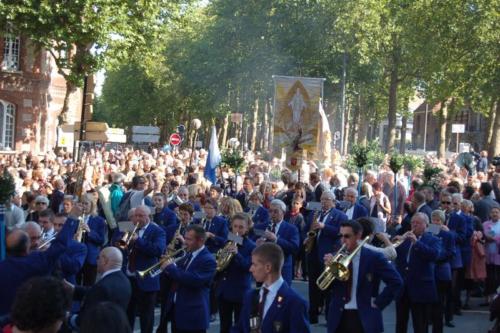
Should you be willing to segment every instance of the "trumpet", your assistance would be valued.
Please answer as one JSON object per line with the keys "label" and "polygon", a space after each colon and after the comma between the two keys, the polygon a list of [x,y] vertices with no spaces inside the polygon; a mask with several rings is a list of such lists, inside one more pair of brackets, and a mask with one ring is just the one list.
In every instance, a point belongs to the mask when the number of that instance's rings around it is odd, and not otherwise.
{"label": "trumpet", "polygon": [[124,232],[124,233],[122,237],[118,242],[118,247],[123,250],[127,249],[128,247],[129,246],[134,234],[136,233],[138,228],[138,224],[136,224],[133,230]]}
{"label": "trumpet", "polygon": [[349,265],[355,256],[369,239],[369,236],[366,236],[351,254],[347,254],[344,252],[346,247],[345,243],[341,248],[335,255],[330,263],[326,265],[325,269],[316,281],[318,288],[323,291],[329,288],[332,282],[336,279],[342,281],[348,281],[350,274]]}
{"label": "trumpet", "polygon": [[407,231],[406,233],[402,235],[400,239],[391,242],[396,249],[399,246],[406,240],[407,236],[414,232],[411,231]]}
{"label": "trumpet", "polygon": [[173,259],[173,263],[177,262],[185,257],[186,253],[185,247],[184,247],[172,253],[161,258],[160,259],[157,263],[142,271],[137,271],[137,275],[142,279],[148,276],[152,278],[157,276],[157,275],[161,274],[162,271],[161,266],[162,265],[167,261]]}
{"label": "trumpet", "polygon": [[86,230],[84,229],[84,225],[85,223],[83,217],[79,217],[78,220],[79,222],[77,230],[75,234],[75,240],[81,243],[84,242],[85,242]]}
{"label": "trumpet", "polygon": [[57,236],[57,233],[56,233],[47,239],[37,247],[38,250],[42,250],[44,248],[48,245],[52,243],[51,242],[55,240]]}
{"label": "trumpet", "polygon": [[313,225],[317,222],[318,218],[319,211],[315,211],[313,217],[311,225],[309,230],[307,234],[307,239],[306,237],[304,248],[306,253],[310,253],[313,249],[315,244],[317,235],[317,231],[316,231],[312,229]]}

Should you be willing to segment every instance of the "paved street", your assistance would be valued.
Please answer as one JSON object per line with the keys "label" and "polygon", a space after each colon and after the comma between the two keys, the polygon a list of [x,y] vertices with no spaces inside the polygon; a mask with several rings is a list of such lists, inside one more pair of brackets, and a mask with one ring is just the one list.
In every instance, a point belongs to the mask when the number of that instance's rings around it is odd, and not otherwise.
{"label": "paved street", "polygon": [[[473,298],[471,304],[473,310],[467,311],[463,311],[463,316],[455,316],[454,322],[456,326],[455,328],[445,328],[444,333],[486,333],[490,326],[487,308],[478,306],[479,303],[484,301],[481,299]],[[395,325],[396,321],[395,314],[395,305],[393,301],[389,307],[385,309],[383,313],[385,332],[395,332]],[[300,281],[294,281],[293,286],[301,295],[307,298],[307,283]],[[326,332],[326,323],[323,317],[320,318],[320,323],[312,326],[312,333]],[[219,322],[218,320],[212,323],[208,333],[219,333]],[[157,308],[156,315],[157,324],[159,319],[159,311]],[[138,321],[137,319],[135,332],[139,333],[138,325]],[[409,330],[409,333],[413,332]]]}

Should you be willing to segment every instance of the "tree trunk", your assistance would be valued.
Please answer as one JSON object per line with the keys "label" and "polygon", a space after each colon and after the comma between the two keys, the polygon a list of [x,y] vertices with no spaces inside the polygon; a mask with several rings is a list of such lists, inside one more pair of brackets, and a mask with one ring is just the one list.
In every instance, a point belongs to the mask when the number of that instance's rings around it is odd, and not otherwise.
{"label": "tree trunk", "polygon": [[446,133],[447,113],[447,109],[448,107],[446,101],[442,101],[444,102],[441,102],[440,110],[438,112],[438,125],[439,131],[437,157],[440,158],[445,158],[446,150]]}
{"label": "tree trunk", "polygon": [[400,146],[399,148],[400,154],[405,154],[406,146],[406,139],[407,121],[407,116],[405,115],[403,115],[401,125],[400,138],[401,136],[400,142]]}
{"label": "tree trunk", "polygon": [[483,145],[483,147],[490,147],[490,143],[492,139],[493,133],[493,129],[496,117],[497,117],[496,113],[497,109],[497,105],[498,101],[493,100],[492,101],[489,112],[487,125],[486,132],[484,136]]}
{"label": "tree trunk", "polygon": [[273,139],[274,133],[274,108],[273,104],[269,103],[269,109],[270,111],[268,115],[269,117],[269,128],[268,145],[268,149],[271,153],[272,154],[280,154],[280,158],[281,156],[281,151],[274,151],[274,143]]}
{"label": "tree trunk", "polygon": [[351,110],[350,104],[346,103],[345,118],[344,137],[343,145],[342,151],[346,153],[347,155],[348,149],[348,140],[350,133],[350,127],[349,122]]}
{"label": "tree trunk", "polygon": [[[446,149],[451,152],[451,146],[452,138],[454,143],[456,143],[456,133],[454,136],[452,133],[452,125],[455,115],[455,100],[456,99],[452,98],[448,100],[447,105],[447,109],[446,130]],[[456,151],[457,149],[456,148],[452,151]]]}
{"label": "tree trunk", "polygon": [[259,97],[256,97],[254,101],[253,116],[252,115],[253,121],[252,125],[251,142],[251,147],[250,149],[255,152],[257,140],[258,123],[259,111]]}
{"label": "tree trunk", "polygon": [[386,144],[385,148],[385,152],[387,153],[394,149],[395,144],[396,132],[396,124],[397,102],[398,78],[397,68],[397,64],[393,64],[393,68],[391,72],[390,85],[389,90],[388,113],[387,120],[388,118],[387,138],[384,138]]}
{"label": "tree trunk", "polygon": [[269,149],[269,132],[270,128],[269,119],[269,98],[266,98],[264,110],[263,121],[263,145],[262,150],[266,153]]}
{"label": "tree trunk", "polygon": [[488,145],[489,149],[488,150],[489,155],[487,155],[491,158],[500,155],[500,107],[498,101],[496,101],[495,104],[495,112],[492,113],[492,116],[494,116],[494,122],[492,132],[491,140]]}

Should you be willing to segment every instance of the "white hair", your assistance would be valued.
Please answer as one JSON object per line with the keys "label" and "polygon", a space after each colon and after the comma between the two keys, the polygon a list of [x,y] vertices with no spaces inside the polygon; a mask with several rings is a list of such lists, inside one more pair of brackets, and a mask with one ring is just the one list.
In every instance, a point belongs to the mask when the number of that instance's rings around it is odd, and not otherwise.
{"label": "white hair", "polygon": [[287,211],[286,204],[281,200],[279,199],[275,199],[271,201],[270,205],[273,206],[280,208],[283,212],[284,213]]}

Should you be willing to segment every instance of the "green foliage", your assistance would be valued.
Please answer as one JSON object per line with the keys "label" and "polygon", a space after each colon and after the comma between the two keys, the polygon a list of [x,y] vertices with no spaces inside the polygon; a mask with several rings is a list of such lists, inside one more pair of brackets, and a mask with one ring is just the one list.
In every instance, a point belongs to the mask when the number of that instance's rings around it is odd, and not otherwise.
{"label": "green foliage", "polygon": [[14,180],[12,176],[5,167],[3,173],[0,177],[0,204],[4,204],[6,203],[11,199],[15,192],[15,185]]}
{"label": "green foliage", "polygon": [[404,156],[394,152],[394,153],[391,154],[389,161],[389,166],[390,168],[395,174],[399,172],[403,166],[405,161],[405,157]]}
{"label": "green foliage", "polygon": [[244,158],[240,150],[231,148],[229,149],[223,150],[221,156],[221,166],[231,168],[235,173],[239,174],[244,168],[246,163]]}
{"label": "green foliage", "polygon": [[405,169],[411,172],[414,172],[420,169],[424,166],[424,162],[422,158],[418,156],[414,155],[410,155],[408,154],[404,156],[404,165]]}
{"label": "green foliage", "polygon": [[424,168],[423,175],[423,182],[424,180],[423,186],[428,186],[432,187],[435,191],[438,190],[439,186],[439,177],[443,170],[441,168],[432,166],[433,165],[426,164]]}
{"label": "green foliage", "polygon": [[374,167],[378,167],[383,161],[384,155],[379,146],[378,141],[372,141],[365,145],[354,144],[351,149],[351,152],[348,157],[346,162],[346,166],[351,172],[362,170],[369,166]]}

